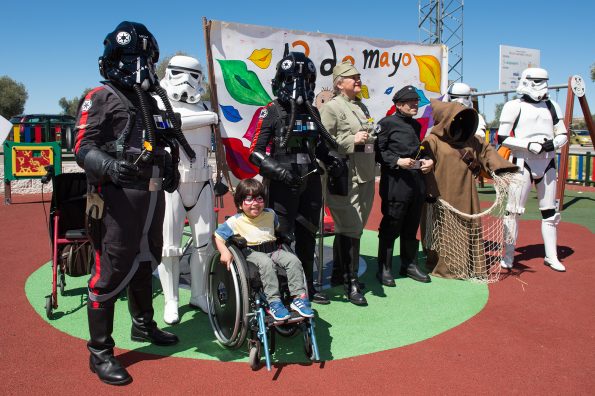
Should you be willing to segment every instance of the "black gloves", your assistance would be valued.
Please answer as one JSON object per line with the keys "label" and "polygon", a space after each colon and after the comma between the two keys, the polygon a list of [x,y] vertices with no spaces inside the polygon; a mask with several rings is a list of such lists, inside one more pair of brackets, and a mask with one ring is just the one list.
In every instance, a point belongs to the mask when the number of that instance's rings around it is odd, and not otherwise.
{"label": "black gloves", "polygon": [[119,185],[132,182],[136,180],[139,174],[139,168],[134,164],[124,160],[113,160],[110,164],[107,169],[107,173],[111,180],[114,184]]}
{"label": "black gloves", "polygon": [[84,159],[84,168],[86,172],[89,183],[97,185],[108,180],[119,186],[128,183],[134,182],[138,177],[139,173],[139,169],[136,165],[124,160],[117,160],[101,150],[93,149],[88,152]]}
{"label": "black gloves", "polygon": [[281,178],[280,176],[280,181],[292,188],[297,188],[301,186],[303,182],[303,179],[294,173],[288,170],[282,168],[280,172]]}
{"label": "black gloves", "polygon": [[262,176],[269,179],[283,182],[285,184],[293,188],[299,187],[303,182],[302,178],[290,171],[284,168],[274,159],[269,156],[257,152],[253,152],[250,157],[251,161],[260,168],[259,171]]}
{"label": "black gloves", "polygon": [[552,139],[546,139],[542,144],[542,150],[546,152],[550,152],[555,150],[554,144]]}
{"label": "black gloves", "polygon": [[164,173],[163,188],[167,193],[173,193],[178,187],[180,180],[180,174],[178,170],[177,165],[172,159],[172,156],[167,152],[165,152],[164,163]]}

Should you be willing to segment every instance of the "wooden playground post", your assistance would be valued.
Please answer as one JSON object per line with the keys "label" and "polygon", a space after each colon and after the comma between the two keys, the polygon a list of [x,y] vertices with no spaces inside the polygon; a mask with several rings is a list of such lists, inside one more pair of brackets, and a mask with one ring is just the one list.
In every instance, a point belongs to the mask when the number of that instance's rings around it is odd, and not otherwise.
{"label": "wooden playground post", "polygon": [[[570,140],[570,128],[572,120],[575,94],[579,99],[584,118],[592,140],[595,144],[595,130],[588,104],[585,95],[585,85],[582,77],[575,75],[568,78],[568,89],[566,105],[566,110],[564,119],[564,123],[568,132],[568,137]],[[562,149],[559,166],[557,192],[557,199],[559,211],[563,210],[565,186],[567,178],[570,141]]]}

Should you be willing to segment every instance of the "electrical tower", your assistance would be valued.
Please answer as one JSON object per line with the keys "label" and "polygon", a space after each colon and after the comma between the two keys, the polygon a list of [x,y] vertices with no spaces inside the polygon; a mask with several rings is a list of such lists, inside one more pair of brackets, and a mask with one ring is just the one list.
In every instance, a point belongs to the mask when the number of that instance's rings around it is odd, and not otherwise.
{"label": "electrical tower", "polygon": [[448,71],[449,85],[454,82],[463,82],[463,16],[464,0],[418,0],[419,11],[418,18],[419,42],[426,44],[445,44],[448,48]]}

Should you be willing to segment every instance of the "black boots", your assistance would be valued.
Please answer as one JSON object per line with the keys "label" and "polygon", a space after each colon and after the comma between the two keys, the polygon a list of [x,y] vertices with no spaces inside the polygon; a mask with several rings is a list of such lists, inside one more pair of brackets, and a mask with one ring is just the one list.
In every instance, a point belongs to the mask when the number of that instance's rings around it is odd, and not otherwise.
{"label": "black boots", "polygon": [[333,265],[331,278],[330,283],[332,287],[334,287],[342,284],[343,280],[344,268],[342,264],[344,259],[341,256],[341,248],[340,246],[342,238],[340,234],[336,234],[333,243]]}
{"label": "black boots", "polygon": [[410,239],[406,240],[401,240],[401,261],[400,276],[407,276],[417,281],[425,283],[431,282],[430,276],[422,271],[417,264],[417,257],[419,241],[415,239]]}
{"label": "black boots", "polygon": [[341,236],[341,248],[343,261],[343,265],[345,269],[344,278],[344,286],[346,295],[350,302],[356,305],[367,305],[367,301],[363,295],[361,286],[358,280],[359,254],[360,250],[360,240],[358,239]]}
{"label": "black boots", "polygon": [[382,285],[390,287],[394,287],[396,286],[392,272],[392,264],[394,244],[394,239],[379,238],[378,259],[378,269],[376,275],[377,279]]}
{"label": "black boots", "polygon": [[90,370],[98,375],[99,379],[103,382],[112,385],[124,385],[132,381],[132,378],[129,374],[126,369],[122,367],[118,360],[113,356],[113,350],[95,350],[89,346],[89,349],[91,353],[89,362]]}
{"label": "black boots", "polygon": [[313,284],[313,282],[308,282],[308,294],[311,302],[319,304],[324,305],[330,304],[330,301],[327,295],[321,291],[320,292],[316,290]]}
{"label": "black boots", "polygon": [[114,342],[111,336],[113,329],[114,306],[95,308],[91,307],[92,302],[88,302],[87,308],[90,337],[87,346],[91,354],[89,362],[90,370],[98,375],[99,379],[105,383],[113,385],[123,385],[129,383],[132,379],[128,373],[115,358],[113,352]]}
{"label": "black boots", "polygon": [[134,290],[128,287],[128,299],[129,309],[132,319],[131,339],[134,341],[147,341],[159,346],[167,346],[176,344],[179,340],[175,334],[161,330],[157,326],[156,322],[153,319],[152,296],[152,292],[151,288],[145,288]]}

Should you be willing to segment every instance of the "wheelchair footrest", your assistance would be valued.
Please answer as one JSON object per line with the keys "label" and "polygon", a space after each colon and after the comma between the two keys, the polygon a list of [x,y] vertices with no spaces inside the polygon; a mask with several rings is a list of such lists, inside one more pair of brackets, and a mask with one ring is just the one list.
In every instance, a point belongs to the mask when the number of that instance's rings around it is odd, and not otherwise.
{"label": "wheelchair footrest", "polygon": [[285,320],[277,321],[269,315],[265,315],[265,322],[267,326],[267,327],[274,326],[285,325],[290,324],[299,323],[303,321],[308,318],[303,317],[298,313],[294,311],[290,311],[290,318]]}
{"label": "wheelchair footrest", "polygon": [[87,237],[86,230],[84,229],[75,229],[71,230],[68,230],[64,235],[66,239],[82,239]]}

